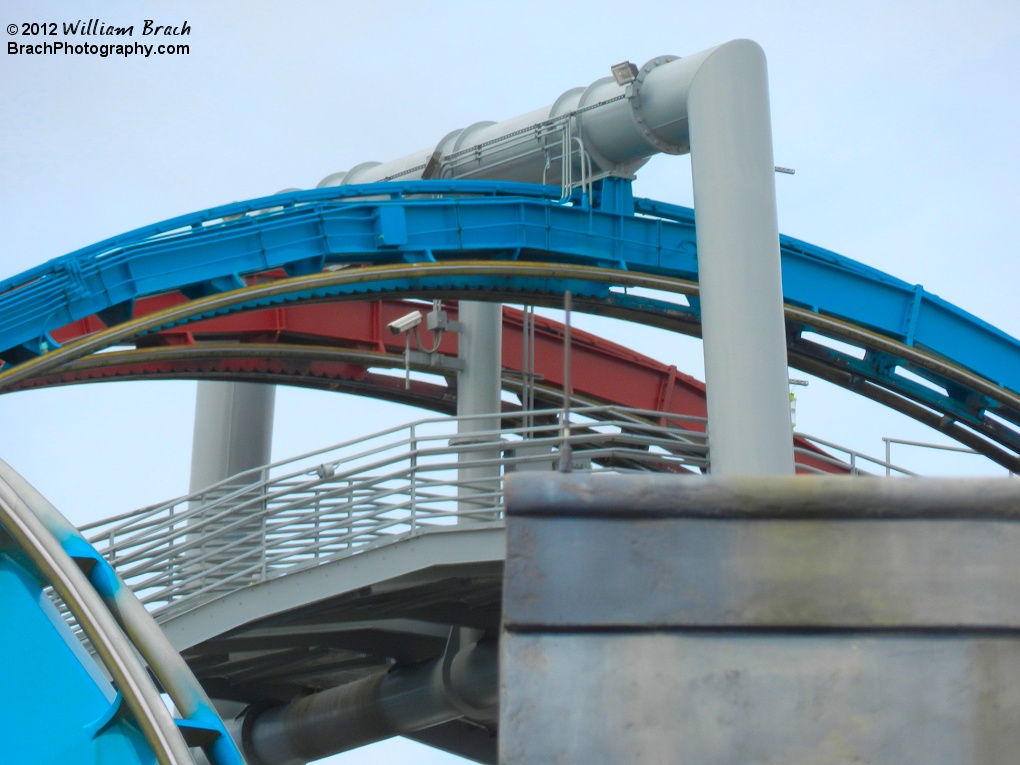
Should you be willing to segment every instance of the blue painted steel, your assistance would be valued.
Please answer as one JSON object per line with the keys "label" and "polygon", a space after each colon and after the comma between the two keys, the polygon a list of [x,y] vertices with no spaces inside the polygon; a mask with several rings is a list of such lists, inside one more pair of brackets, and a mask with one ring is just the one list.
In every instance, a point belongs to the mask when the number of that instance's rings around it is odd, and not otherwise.
{"label": "blue painted steel", "polygon": [[0,695],[0,715],[6,735],[2,747],[4,763],[71,763],[100,762],[115,765],[139,765],[156,762],[155,758],[144,737],[131,722],[118,714],[120,698],[43,592],[39,579],[7,552],[0,552],[0,611],[5,625],[0,631],[0,655],[4,656],[2,691]]}
{"label": "blue painted steel", "polygon": [[[109,562],[82,536],[80,532],[19,475],[12,472],[5,479],[32,509],[36,516],[65,552],[87,575],[89,582],[113,613],[121,620],[129,600],[137,604],[134,594],[128,589]],[[212,765],[244,765],[243,758],[216,711],[209,706],[203,696],[191,714],[177,721],[179,727],[206,732],[203,747]],[[110,689],[110,685],[99,673],[98,669],[44,595],[32,607],[41,608],[74,656],[64,664],[78,661],[83,671],[90,673],[100,688]],[[15,647],[24,643],[41,646],[40,663],[51,661],[61,663],[53,645],[44,645],[29,634],[20,632],[20,621],[16,619],[10,623],[19,627],[0,632],[13,641],[11,646],[6,646],[0,640],[0,655],[18,655]],[[42,579],[24,551],[18,549],[0,526],[0,564],[6,556],[15,565],[24,566]],[[107,724],[119,707],[120,699],[119,695],[109,703],[116,708],[90,724],[94,738],[107,748],[115,745],[107,742],[106,730],[119,730]],[[128,733],[141,735],[141,745],[151,754],[148,743],[133,724],[117,716],[118,725],[128,725]],[[11,583],[0,578],[0,607]],[[130,627],[119,621],[130,639],[138,637]],[[192,688],[199,689],[198,682],[185,667]],[[150,666],[150,671],[165,682],[158,667]],[[114,753],[108,761],[115,764],[123,761]],[[91,761],[70,757],[59,762]],[[44,762],[26,756],[24,762]],[[18,612],[1,610],[6,616]],[[33,611],[29,616],[38,620],[39,616]],[[102,757],[93,761],[107,763]],[[138,604],[138,609],[144,614],[144,609]]]}
{"label": "blue painted steel", "polygon": [[[280,267],[292,274],[314,273],[325,266],[360,263],[423,262],[468,256],[581,263],[697,280],[697,255],[693,210],[660,202],[631,199],[619,181],[597,190],[595,208],[559,203],[557,188],[522,184],[469,181],[416,181],[293,192],[201,211],[107,240],[0,282],[0,356],[14,364],[55,347],[47,332],[96,312],[114,318],[138,296],[180,288],[195,297],[240,287],[242,275]],[[1020,341],[914,285],[818,247],[784,235],[781,240],[785,300],[790,304],[833,317],[923,349],[968,369],[996,384],[1020,393]],[[896,376],[886,376],[890,386],[897,390]]]}
{"label": "blue painted steel", "polygon": [[[920,285],[911,284],[861,263],[792,237],[780,235],[784,298],[787,303],[830,316],[929,351],[976,373],[996,384],[1020,393],[1020,341],[973,315],[924,290]],[[639,198],[636,202],[636,212],[660,217],[693,228],[695,215],[692,209]]]}
{"label": "blue painted steel", "polygon": [[105,601],[113,600],[117,596],[122,584],[111,565],[83,538],[76,533],[65,533],[60,540],[61,546],[78,564],[87,573],[90,584]]}
{"label": "blue painted steel", "polygon": [[[119,597],[133,597],[108,561],[70,524],[64,525],[61,518],[51,515],[41,517],[51,532],[58,538],[63,549],[88,572],[89,581],[106,603],[111,604]],[[214,709],[203,703],[194,713],[185,718],[175,718],[175,722],[182,732],[201,731],[213,740],[205,746],[210,761],[215,765],[244,765],[244,760],[236,744],[227,731],[222,720]]]}

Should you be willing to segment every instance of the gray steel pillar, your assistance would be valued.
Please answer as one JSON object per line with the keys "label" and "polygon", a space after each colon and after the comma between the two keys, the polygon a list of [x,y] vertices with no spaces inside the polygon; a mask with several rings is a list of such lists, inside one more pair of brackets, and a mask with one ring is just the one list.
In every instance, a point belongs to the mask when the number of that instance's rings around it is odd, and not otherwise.
{"label": "gray steel pillar", "polygon": [[788,373],[766,58],[758,44],[739,39],[698,55],[690,82],[687,101],[696,221],[706,379],[711,472],[715,475],[793,474],[794,468],[788,394]]}
{"label": "gray steel pillar", "polygon": [[[263,466],[270,461],[276,386],[246,383],[218,382],[199,382],[197,393],[190,484],[190,492],[197,493],[232,476]],[[187,521],[198,543],[190,552],[194,563],[188,570],[187,577],[204,577],[204,571],[216,565],[218,580],[234,574],[256,580],[261,574],[264,505],[261,488],[244,493],[243,486],[260,483],[264,476],[260,470],[210,490],[191,506],[203,508]],[[247,519],[238,524],[239,514]]]}
{"label": "gray steel pillar", "polygon": [[275,386],[246,383],[218,382],[199,382],[197,392],[190,483],[190,491],[195,492],[240,472],[267,464],[271,458],[271,451],[275,397]]}
{"label": "gray steel pillar", "polygon": [[502,305],[497,303],[463,301],[459,304],[458,317],[461,328],[458,338],[458,356],[465,366],[458,372],[457,417],[472,417],[459,422],[457,442],[463,447],[475,444],[495,444],[489,448],[470,449],[461,452],[458,459],[461,464],[458,470],[458,522],[490,520],[496,516],[496,511],[471,512],[476,509],[498,506],[501,487],[500,450],[498,432],[501,426],[502,322]]}

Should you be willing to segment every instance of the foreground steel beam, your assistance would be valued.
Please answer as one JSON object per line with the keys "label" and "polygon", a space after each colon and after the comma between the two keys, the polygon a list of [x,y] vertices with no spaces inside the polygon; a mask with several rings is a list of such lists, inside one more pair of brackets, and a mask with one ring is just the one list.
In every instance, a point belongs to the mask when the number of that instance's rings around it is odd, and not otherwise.
{"label": "foreground steel beam", "polygon": [[498,662],[495,642],[480,642],[459,651],[419,665],[396,669],[303,698],[286,705],[256,708],[235,722],[231,733],[240,744],[248,761],[256,765],[299,765],[400,734],[411,733],[465,717],[481,724],[494,724],[498,713]]}
{"label": "foreground steel beam", "polygon": [[[61,598],[115,684],[118,699],[111,708],[120,717],[127,712],[152,747],[152,753],[161,765],[185,765],[194,761],[190,747],[201,746],[215,765],[244,765],[238,750],[226,735],[224,727],[200,684],[152,617],[122,579],[54,506],[8,464],[0,460],[0,537],[9,537],[17,546],[16,559],[30,561],[44,582]],[[164,691],[184,719],[173,720],[158,692]],[[96,755],[115,757],[116,748],[97,743]],[[121,695],[127,710],[117,711]],[[69,631],[65,637],[81,649]],[[64,748],[65,759],[71,756],[72,748]],[[19,751],[17,731],[14,752]],[[86,738],[97,738],[95,730]]]}
{"label": "foreground steel beam", "polygon": [[1020,483],[1008,480],[904,480],[772,477],[736,479],[554,475],[510,476],[507,487],[508,537],[502,652],[500,751],[504,765],[538,762],[655,763],[895,762],[899,765],[996,765],[1013,760],[1020,747],[1020,589]]}

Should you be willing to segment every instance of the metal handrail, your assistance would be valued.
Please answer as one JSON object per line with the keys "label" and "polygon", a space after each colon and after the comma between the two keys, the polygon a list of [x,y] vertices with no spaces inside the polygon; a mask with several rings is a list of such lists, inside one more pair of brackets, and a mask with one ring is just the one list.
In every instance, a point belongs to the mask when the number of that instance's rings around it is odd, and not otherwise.
{"label": "metal handrail", "polygon": [[[549,470],[562,443],[556,409],[528,413],[529,427],[520,412],[502,416],[514,424],[501,430],[473,433],[470,443],[456,438],[460,418],[429,418],[305,454],[235,476],[200,492],[85,526],[83,530],[150,609],[169,612],[240,587],[396,539],[450,528],[460,515],[481,515],[489,523],[501,521],[502,494],[458,481],[458,468],[499,465],[503,471],[533,469],[540,463]],[[576,408],[570,443],[576,455],[597,464],[615,463],[627,470],[703,469],[708,461],[703,419],[610,406]],[[457,499],[462,487],[471,489],[469,507],[458,511]],[[656,421],[688,422],[696,428],[665,427]]]}
{"label": "metal handrail", "polygon": [[[799,436],[827,450],[840,452],[846,455],[844,459],[814,452],[808,452],[800,448],[795,448],[795,453],[808,453],[816,460],[835,465],[848,466],[851,475],[871,475],[860,468],[860,462],[865,462],[884,471],[884,475],[891,477],[894,473],[901,476],[917,477],[918,474],[903,467],[894,464],[889,461],[888,457],[884,460],[840,445],[830,441],[798,432]],[[806,466],[799,466],[810,472],[822,472]]]}
{"label": "metal handrail", "polygon": [[[82,525],[79,530],[86,532],[102,527],[119,532],[125,530],[116,525],[121,521],[135,521],[150,515],[157,515],[182,502],[202,501],[206,496],[231,489],[231,493],[223,499],[234,499],[260,481],[260,477],[290,466],[308,463],[314,458],[342,452],[353,447],[358,448],[357,459],[367,457],[414,442],[447,439],[451,434],[432,436],[415,436],[428,426],[445,427],[465,419],[479,419],[479,417],[468,418],[432,417],[387,428],[366,436],[361,436],[241,472],[197,492],[153,505]],[[666,429],[671,440],[689,439],[689,445],[692,451],[700,446],[703,454],[707,454],[704,426],[706,418],[615,406],[575,407],[574,411],[594,419],[613,415],[627,424],[648,423],[648,417],[671,422],[688,422],[701,424],[703,430]],[[493,433],[479,433],[480,437],[533,436],[538,432],[558,433],[558,427],[537,425],[530,428],[503,429]],[[529,412],[518,412],[502,415],[503,420],[543,417],[558,417],[560,409],[546,409]],[[320,459],[313,469],[299,469],[278,477],[277,481],[308,476],[331,463],[329,459]],[[366,444],[377,442],[406,430],[409,435],[403,440],[385,442],[375,448],[365,448]],[[437,453],[448,453],[449,449],[439,449]],[[613,425],[607,421],[601,421],[602,425]]]}
{"label": "metal handrail", "polygon": [[[102,552],[150,609],[165,617],[248,585],[404,538],[451,529],[465,514],[480,523],[502,524],[502,491],[460,481],[461,468],[498,466],[502,472],[533,469],[551,470],[564,443],[557,409],[502,414],[503,429],[473,433],[470,442],[457,437],[461,417],[437,417],[418,420],[238,474],[200,492],[84,526],[91,542]],[[705,419],[615,406],[584,406],[573,408],[569,444],[576,458],[594,464],[593,470],[640,471],[706,470],[709,462]],[[859,474],[859,460],[884,466],[879,460],[824,440],[801,436],[822,447],[847,454],[846,461],[820,451],[803,451],[813,459]],[[469,503],[464,502],[464,489],[469,489]],[[663,425],[681,422],[690,427]]]}

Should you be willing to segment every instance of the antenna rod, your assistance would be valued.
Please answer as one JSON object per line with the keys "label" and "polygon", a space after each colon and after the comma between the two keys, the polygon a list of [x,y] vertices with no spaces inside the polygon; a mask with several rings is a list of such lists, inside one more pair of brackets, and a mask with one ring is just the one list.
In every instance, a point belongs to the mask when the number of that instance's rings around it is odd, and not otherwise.
{"label": "antenna rod", "polygon": [[571,472],[571,466],[572,458],[570,440],[570,409],[572,393],[571,370],[571,319],[572,295],[569,290],[564,293],[564,384],[563,391],[562,440],[560,451],[559,470],[562,474]]}

